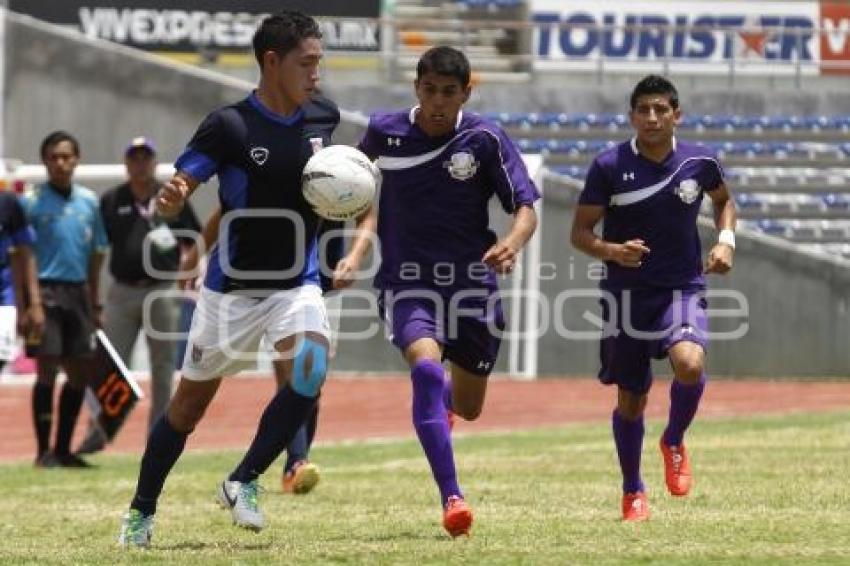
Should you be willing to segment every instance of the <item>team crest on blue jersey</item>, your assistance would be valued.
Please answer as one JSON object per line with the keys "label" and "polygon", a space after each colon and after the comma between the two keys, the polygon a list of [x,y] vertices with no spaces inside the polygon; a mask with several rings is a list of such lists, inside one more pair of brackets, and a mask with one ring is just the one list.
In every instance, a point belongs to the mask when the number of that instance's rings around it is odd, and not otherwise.
{"label": "team crest on blue jersey", "polygon": [[451,155],[450,160],[445,163],[449,173],[453,178],[461,181],[469,179],[474,176],[477,171],[479,166],[479,162],[475,160],[474,155],[467,152],[459,152]]}
{"label": "team crest on blue jersey", "polygon": [[679,186],[675,190],[675,194],[686,204],[691,204],[696,201],[700,193],[700,188],[696,180],[692,179],[687,179],[680,182]]}
{"label": "team crest on blue jersey", "polygon": [[256,163],[261,166],[265,163],[269,155],[269,150],[264,147],[251,147],[249,154],[252,160]]}

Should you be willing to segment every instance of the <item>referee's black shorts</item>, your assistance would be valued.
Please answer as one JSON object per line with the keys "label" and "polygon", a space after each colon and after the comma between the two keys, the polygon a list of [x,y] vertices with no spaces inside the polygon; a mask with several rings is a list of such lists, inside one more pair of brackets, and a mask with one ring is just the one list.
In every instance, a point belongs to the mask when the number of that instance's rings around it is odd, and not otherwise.
{"label": "referee's black shorts", "polygon": [[41,290],[41,296],[45,317],[44,333],[39,344],[26,344],[26,354],[30,357],[39,357],[44,356],[68,358],[73,357],[84,357],[92,355],[96,347],[95,328],[92,318],[92,307],[85,283],[42,280],[39,283]]}

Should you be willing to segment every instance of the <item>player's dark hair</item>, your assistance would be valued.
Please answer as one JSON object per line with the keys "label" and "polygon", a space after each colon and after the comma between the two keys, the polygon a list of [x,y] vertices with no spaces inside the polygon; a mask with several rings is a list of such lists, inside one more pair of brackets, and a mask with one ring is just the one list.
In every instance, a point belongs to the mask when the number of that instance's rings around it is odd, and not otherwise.
{"label": "player's dark hair", "polygon": [[301,41],[306,38],[322,39],[322,34],[318,24],[315,19],[301,12],[292,10],[283,10],[263,20],[253,36],[253,47],[256,59],[261,69],[263,65],[263,55],[268,51],[273,51],[282,57],[298,46]]}
{"label": "player's dark hair", "polygon": [[43,161],[46,159],[48,151],[55,146],[62,142],[67,141],[71,143],[75,157],[80,157],[80,148],[78,140],[71,134],[65,131],[59,130],[51,133],[45,137],[40,146],[40,155]]}
{"label": "player's dark hair", "polygon": [[464,53],[451,47],[445,46],[440,46],[429,49],[421,56],[418,62],[416,72],[417,80],[427,73],[434,73],[438,75],[454,77],[460,81],[462,87],[465,88],[469,85],[471,73],[470,63]]}
{"label": "player's dark hair", "polygon": [[639,97],[653,94],[668,95],[671,107],[675,109],[679,108],[679,98],[677,90],[673,84],[667,79],[661,76],[652,74],[645,77],[637,83],[630,97],[630,106],[631,110],[635,110],[637,103]]}

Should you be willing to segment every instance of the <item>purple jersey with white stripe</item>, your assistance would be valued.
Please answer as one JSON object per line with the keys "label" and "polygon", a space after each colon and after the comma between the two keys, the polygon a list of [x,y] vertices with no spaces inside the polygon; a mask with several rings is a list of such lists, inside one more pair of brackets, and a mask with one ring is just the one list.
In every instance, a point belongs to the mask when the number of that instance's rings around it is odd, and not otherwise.
{"label": "purple jersey with white stripe", "polygon": [[607,279],[601,282],[601,288],[612,289],[663,288],[705,288],[705,281],[702,274],[701,249],[696,222],[704,192],[718,189],[724,181],[723,169],[716,155],[706,146],[673,141],[673,150],[660,164],[641,156],[633,139],[598,154],[589,170],[578,204],[605,206],[603,239],[620,244],[631,239],[642,239],[650,250],[638,268],[623,267],[613,262],[607,262]]}
{"label": "purple jersey with white stripe", "polygon": [[487,250],[498,238],[489,228],[488,202],[495,193],[506,213],[513,214],[521,205],[532,205],[539,195],[515,146],[500,127],[475,114],[460,113],[455,131],[440,137],[429,137],[414,122],[414,110],[374,114],[358,148],[374,159],[383,176],[379,206],[378,235],[380,239],[382,263],[374,285],[384,290],[428,287],[446,295],[464,289],[497,288],[495,272],[479,262]]}

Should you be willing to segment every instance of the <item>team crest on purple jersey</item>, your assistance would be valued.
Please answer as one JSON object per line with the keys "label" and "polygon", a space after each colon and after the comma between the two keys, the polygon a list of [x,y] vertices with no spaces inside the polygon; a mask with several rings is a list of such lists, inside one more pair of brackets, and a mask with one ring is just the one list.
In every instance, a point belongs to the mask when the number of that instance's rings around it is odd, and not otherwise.
{"label": "team crest on purple jersey", "polygon": [[459,152],[451,155],[450,160],[445,163],[449,173],[454,179],[463,181],[469,179],[474,176],[478,169],[479,163],[475,158],[473,154],[466,152]]}
{"label": "team crest on purple jersey", "polygon": [[696,201],[696,200],[700,194],[700,188],[696,180],[692,179],[686,179],[681,181],[679,185],[675,190],[675,194],[686,204],[690,204]]}

